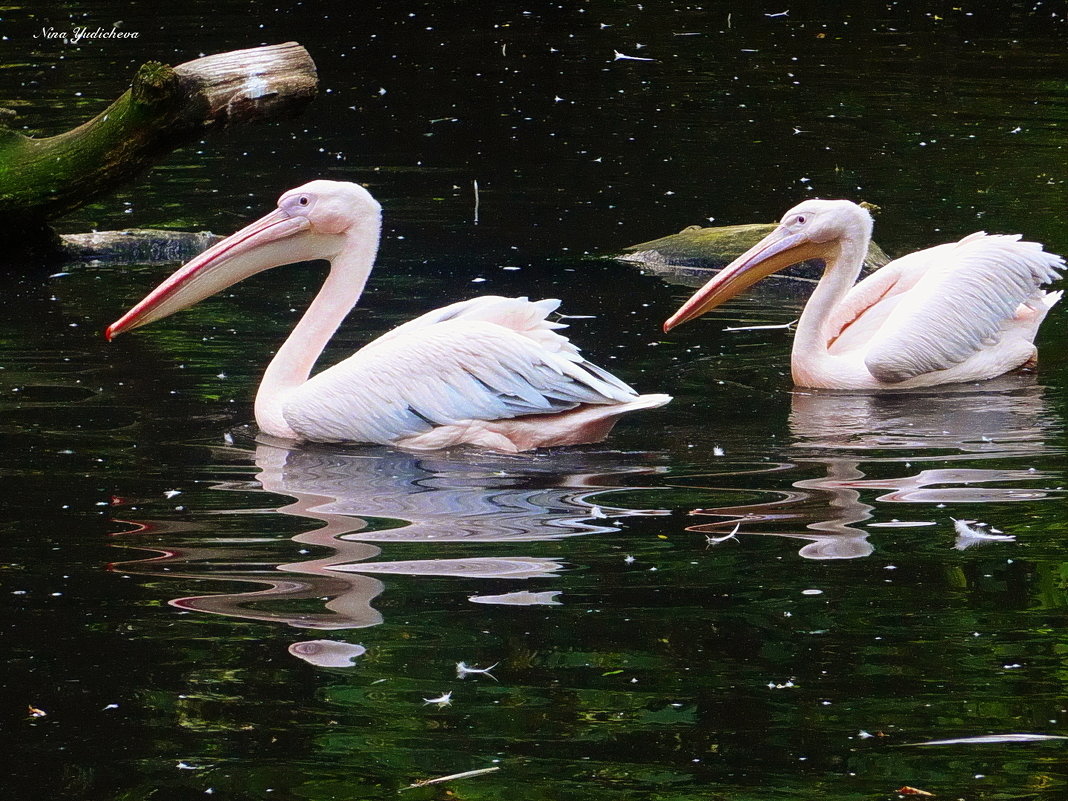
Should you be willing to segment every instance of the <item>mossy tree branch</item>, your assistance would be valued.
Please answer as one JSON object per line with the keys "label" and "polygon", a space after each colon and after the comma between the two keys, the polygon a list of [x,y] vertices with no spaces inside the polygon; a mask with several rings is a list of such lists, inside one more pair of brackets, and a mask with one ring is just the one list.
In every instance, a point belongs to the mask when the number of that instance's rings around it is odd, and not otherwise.
{"label": "mossy tree branch", "polygon": [[139,176],[175,149],[204,135],[207,131],[232,125],[297,115],[314,97],[318,88],[315,64],[305,49],[294,42],[206,56],[172,68],[152,61],[140,67],[129,89],[97,117],[68,132],[46,138],[30,138],[3,126],[0,132],[0,235],[15,240],[25,231],[40,230],[44,223],[106,194]]}

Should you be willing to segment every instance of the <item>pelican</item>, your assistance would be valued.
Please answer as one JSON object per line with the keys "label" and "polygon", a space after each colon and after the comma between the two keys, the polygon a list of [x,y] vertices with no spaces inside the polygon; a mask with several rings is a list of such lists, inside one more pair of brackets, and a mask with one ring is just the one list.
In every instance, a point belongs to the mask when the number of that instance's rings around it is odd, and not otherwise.
{"label": "pelican", "polygon": [[316,180],[282,194],[274,211],[206,250],[178,270],[105,331],[108,339],[172,314],[263,270],[295,262],[326,258],[331,267],[321,289],[265,371],[255,399],[255,419],[262,433],[292,441],[380,443],[423,451],[465,444],[506,452],[601,441],[623,413],[662,406],[672,399],[664,394],[640,395],[612,374],[584,360],[577,348],[555,330],[566,326],[546,319],[560,301],[484,296],[446,306],[409,321],[368,344],[347,359],[308,378],[322,350],[361,295],[375,260],[381,230],[381,207],[368,191],[353,183]]}
{"label": "pelican", "polygon": [[1034,336],[1047,313],[1063,292],[1042,292],[1040,285],[1058,279],[1065,260],[1016,235],[972,234],[959,241],[927,249],[896,259],[855,285],[872,234],[872,218],[865,209],[847,200],[807,200],[788,211],[775,230],[717,274],[664,323],[664,331],[701,315],[773,272],[805,260],[818,259],[825,263],[824,274],[801,315],[793,343],[791,362],[794,383],[802,387],[836,389],[910,388],[988,379],[1037,362]]}

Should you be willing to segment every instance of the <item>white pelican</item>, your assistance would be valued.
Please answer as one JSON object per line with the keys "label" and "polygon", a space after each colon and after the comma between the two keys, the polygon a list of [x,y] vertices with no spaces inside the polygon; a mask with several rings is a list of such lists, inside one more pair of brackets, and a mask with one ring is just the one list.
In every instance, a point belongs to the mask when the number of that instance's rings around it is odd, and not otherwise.
{"label": "white pelican", "polygon": [[872,218],[864,208],[846,200],[808,200],[789,210],[775,230],[717,274],[664,323],[665,331],[708,311],[767,275],[804,260],[819,259],[825,263],[824,274],[798,321],[791,357],[793,381],[801,387],[840,389],[910,388],[991,378],[1036,362],[1035,335],[1048,310],[1061,298],[1062,292],[1044,293],[1039,286],[1059,278],[1065,260],[1043,251],[1040,244],[1020,241],[1020,235],[987,235],[981,231],[954,242],[916,252],[891,262],[855,285],[871,236]]}
{"label": "white pelican", "polygon": [[380,237],[381,207],[364,188],[351,183],[316,180],[282,194],[276,210],[215,245],[179,269],[106,331],[108,338],[170,315],[267,268],[305,260],[327,259],[331,266],[322,288],[268,366],[255,399],[255,418],[263,433],[288,440],[382,443],[413,449],[436,449],[464,443],[505,452],[601,441],[621,414],[666,405],[670,395],[640,395],[612,374],[584,360],[575,346],[554,331],[565,326],[546,319],[560,301],[487,296],[453,304],[411,320],[363,347],[347,359],[309,378],[312,368],[329,339],[360,296],[373,265]]}

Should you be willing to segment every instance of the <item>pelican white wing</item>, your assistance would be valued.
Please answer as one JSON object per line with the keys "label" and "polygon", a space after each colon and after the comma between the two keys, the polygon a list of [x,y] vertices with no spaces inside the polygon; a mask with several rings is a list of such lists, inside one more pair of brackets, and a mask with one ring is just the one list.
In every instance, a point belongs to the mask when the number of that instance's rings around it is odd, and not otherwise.
{"label": "pelican white wing", "polygon": [[634,401],[638,394],[619,379],[583,359],[575,346],[552,329],[563,327],[544,318],[559,302],[486,297],[444,307],[394,329],[337,365],[330,367],[287,394],[282,406],[284,418],[298,435],[317,441],[356,441],[389,443],[423,434],[435,427],[564,412],[584,404],[622,404]]}
{"label": "pelican white wing", "polygon": [[[1060,277],[1064,259],[1045,252],[1040,244],[1020,241],[1021,237],[976,233],[949,247],[932,248],[931,263],[920,279],[901,298],[893,314],[889,316],[870,346],[863,362],[877,380],[896,384],[923,374],[952,368],[997,342],[1016,320],[1031,328],[1039,323],[1049,305],[1041,286]],[[1039,315],[1035,321],[1020,321],[1017,310],[1025,303]]]}
{"label": "pelican white wing", "polygon": [[521,333],[544,344],[552,350],[565,348],[577,354],[578,350],[567,338],[556,334],[556,330],[566,328],[566,324],[550,322],[546,317],[560,306],[561,301],[557,299],[548,299],[532,302],[526,297],[510,298],[499,296],[480,296],[475,298],[454,303],[426,313],[393,329],[370,343],[368,347],[391,341],[395,337],[407,335],[417,330],[424,330],[436,324],[452,320],[479,321],[490,322]]}

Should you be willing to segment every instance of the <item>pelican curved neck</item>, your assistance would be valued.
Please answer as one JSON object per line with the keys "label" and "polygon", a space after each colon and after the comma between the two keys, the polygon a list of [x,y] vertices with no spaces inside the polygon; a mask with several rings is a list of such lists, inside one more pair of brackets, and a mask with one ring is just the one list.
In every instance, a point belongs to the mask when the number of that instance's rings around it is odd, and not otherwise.
{"label": "pelican curved neck", "polygon": [[373,226],[363,225],[358,232],[345,234],[342,248],[330,261],[330,270],[319,291],[287,339],[278,350],[266,369],[255,400],[255,417],[260,430],[269,435],[290,439],[300,439],[284,419],[282,408],[286,393],[305,383],[324,348],[361,295],[374,263],[379,241],[380,221],[375,220]]}
{"label": "pelican curved neck", "polygon": [[793,345],[793,353],[826,353],[831,340],[840,333],[841,325],[834,312],[856,282],[862,268],[868,247],[868,236],[843,236],[835,240],[825,260],[824,273],[804,309],[798,323]]}

